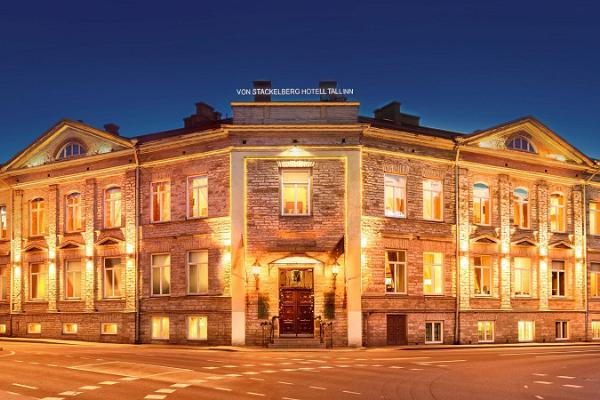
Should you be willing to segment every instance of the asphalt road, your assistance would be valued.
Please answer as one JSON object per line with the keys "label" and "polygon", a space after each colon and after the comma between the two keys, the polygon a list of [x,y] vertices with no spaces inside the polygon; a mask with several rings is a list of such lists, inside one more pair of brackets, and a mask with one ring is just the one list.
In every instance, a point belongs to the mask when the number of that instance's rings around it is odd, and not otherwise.
{"label": "asphalt road", "polygon": [[335,399],[348,400],[371,399],[495,399],[504,400],[533,399],[600,399],[600,346],[588,346],[476,348],[406,350],[390,349],[315,351],[247,351],[233,352],[184,347],[84,344],[76,345],[33,343],[0,342],[0,399],[42,399],[47,400],[70,399],[137,399],[160,400],[192,399],[196,400],[271,399],[284,400]]}

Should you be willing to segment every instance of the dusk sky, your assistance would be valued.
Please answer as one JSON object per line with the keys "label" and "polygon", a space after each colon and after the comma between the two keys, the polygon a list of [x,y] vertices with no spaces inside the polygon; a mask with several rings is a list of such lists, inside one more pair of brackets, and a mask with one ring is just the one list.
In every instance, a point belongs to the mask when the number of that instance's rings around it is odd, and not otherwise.
{"label": "dusk sky", "polygon": [[230,112],[229,101],[252,99],[236,95],[236,89],[250,87],[253,79],[273,80],[273,87],[315,87],[319,80],[337,80],[340,87],[355,89],[352,99],[360,101],[363,116],[392,100],[401,101],[403,111],[420,115],[424,125],[467,133],[531,114],[592,157],[600,157],[600,37],[599,8],[594,1],[546,2],[505,1],[433,2],[331,2],[326,1],[164,2],[159,6],[149,1],[125,1],[113,2],[53,1],[35,2],[4,1],[0,6],[0,119],[3,141],[0,151],[0,163],[5,161],[62,118],[80,119],[98,128],[109,121],[119,124],[124,137],[181,127],[183,117],[194,112],[194,102],[205,101],[226,115]]}

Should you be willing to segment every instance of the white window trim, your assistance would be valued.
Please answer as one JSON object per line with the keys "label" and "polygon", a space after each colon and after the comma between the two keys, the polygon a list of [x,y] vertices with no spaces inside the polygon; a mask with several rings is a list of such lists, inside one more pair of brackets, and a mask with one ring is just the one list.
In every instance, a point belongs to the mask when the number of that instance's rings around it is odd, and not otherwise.
{"label": "white window trim", "polygon": [[[431,179],[425,178],[422,183],[422,189],[423,203],[422,208],[423,220],[429,221],[440,222],[444,222],[444,184],[443,180],[439,179]],[[425,202],[425,192],[428,192],[430,195],[430,199],[432,207],[432,215],[434,212],[433,201],[433,197],[432,193],[437,192],[435,193],[440,193],[440,219],[432,218],[425,218],[424,212],[425,210],[424,204]],[[440,192],[431,190],[425,190],[424,186],[424,182],[428,180],[429,181],[439,182],[441,184],[441,188]]]}
{"label": "white window trim", "polygon": [[[399,291],[395,290],[394,292],[388,292],[384,281],[384,292],[387,295],[408,295],[408,269],[407,252],[406,250],[392,249],[385,249],[385,254],[386,272],[389,264],[388,257],[388,252],[403,252],[405,257],[405,262],[394,261],[394,265],[404,265],[404,291]],[[385,272],[384,274],[384,279],[385,281]]]}
{"label": "white window trim", "polygon": [[[521,258],[525,258],[530,260],[528,268],[523,268],[521,267],[517,268],[515,261],[519,257],[515,257],[512,261],[512,266],[511,275],[513,276],[512,280],[513,292],[513,297],[518,298],[532,298],[533,280],[533,271],[532,262],[530,257],[520,257]],[[516,294],[516,269],[523,270],[528,270],[529,274],[529,287],[528,294]]]}
{"label": "white window trim", "polygon": [[[443,321],[426,321],[425,324],[425,344],[443,344],[444,340],[444,325]],[[440,324],[440,340],[438,341],[435,340],[435,329],[434,331],[435,324]],[[432,340],[430,341],[427,340],[427,327],[426,329],[427,324],[432,324]]]}
{"label": "white window trim", "polygon": [[[479,199],[480,205],[480,214],[479,216],[480,222],[474,223],[475,225],[482,226],[492,226],[492,200],[491,189],[490,185],[484,182],[477,182],[473,184],[473,192],[475,192],[475,186],[479,184],[487,186],[488,193],[488,197],[480,197],[473,195],[473,203],[477,199]],[[489,216],[489,223],[481,222],[485,219],[482,217],[486,214],[483,213],[482,200],[487,200],[488,204]],[[473,218],[474,221],[474,215]]]}
{"label": "white window trim", "polygon": [[[527,213],[527,217],[526,221],[528,226],[523,226],[524,219],[522,218],[517,225],[519,229],[524,230],[531,230],[531,200],[530,202],[531,193],[528,188],[519,186],[514,189],[512,194],[513,196],[513,203],[518,205],[520,210],[520,214],[523,215],[524,213],[524,206],[526,203],[528,212]],[[522,200],[519,196],[516,196],[516,192],[519,188],[527,192],[527,198]],[[513,206],[513,214],[514,212],[514,205]]]}
{"label": "white window trim", "polygon": [[[473,273],[474,279],[476,275],[474,271],[478,268],[482,269],[488,269],[489,271],[490,282],[489,283],[489,293],[478,293],[474,292],[474,297],[491,297],[493,292],[493,273],[494,271],[492,257],[491,255],[478,255],[473,257],[474,261],[477,257],[488,257],[490,261],[490,265],[488,266],[481,265],[477,265],[473,262]],[[482,280],[484,275],[482,273]],[[482,286],[481,283],[480,281],[480,286]]]}
{"label": "white window trim", "polygon": [[[204,219],[208,218],[208,193],[209,184],[207,175],[194,175],[186,177],[186,219]],[[190,185],[190,181],[196,178],[206,178],[206,185],[202,185],[198,187],[199,189],[206,188],[207,215],[194,217],[195,216],[190,215],[190,196],[191,192],[189,191],[193,189]]]}
{"label": "white window trim", "polygon": [[[118,269],[122,278],[123,272],[123,262],[122,257],[118,256],[110,256],[108,257],[104,257],[102,261],[102,294],[104,299],[120,299],[124,298],[124,281],[125,280],[121,279],[120,295],[107,295],[106,274],[106,260],[111,259],[119,259],[120,263]],[[114,267],[110,269],[114,270],[113,271],[113,280],[115,275],[115,269]],[[114,282],[112,282],[113,291],[114,293]]]}
{"label": "white window trim", "polygon": [[560,337],[555,337],[555,340],[558,341],[569,341],[570,339],[570,324],[568,320],[556,320],[555,323],[555,336],[556,334],[556,324],[559,323],[561,324],[561,333],[562,331],[562,324],[566,324],[567,331],[567,335],[568,336],[559,338]]}
{"label": "white window trim", "polygon": [[[407,210],[408,206],[407,195],[407,176],[398,174],[388,173],[384,173],[384,215],[391,218],[406,219],[407,217]],[[385,183],[386,176],[392,176],[402,178],[404,182],[404,185],[390,185],[393,189],[393,200],[395,200],[397,196],[396,197],[397,189],[403,197],[404,201],[405,208],[404,215],[396,215],[392,212],[390,214],[386,208],[385,189],[387,186]],[[393,201],[393,205],[397,202]]]}
{"label": "white window trim", "polygon": [[[81,300],[82,296],[82,292],[84,284],[83,283],[83,278],[84,274],[83,263],[80,259],[75,258],[73,259],[64,259],[64,294],[65,300],[70,301],[74,301]],[[80,291],[79,296],[68,296],[68,292],[67,287],[69,271],[68,268],[70,262],[77,262],[78,260],[80,263],[80,278],[79,287]]]}
{"label": "white window trim", "polygon": [[[159,180],[157,181],[152,181],[150,184],[150,223],[162,223],[171,221],[171,180]],[[154,189],[154,185],[161,183],[166,183],[168,188],[167,192],[169,197],[169,209],[164,211],[168,213],[168,218],[158,220],[154,220],[154,193],[155,195]],[[159,197],[159,204],[161,201]]]}
{"label": "white window trim", "polygon": [[[478,323],[478,327],[477,325],[478,333],[477,331],[478,337],[478,343],[494,343],[495,341],[495,321],[491,320],[480,320],[482,321],[477,321]],[[491,325],[491,339],[489,339],[479,340],[479,323],[490,323]]]}
{"label": "white window trim", "polygon": [[[157,294],[154,293],[153,281],[154,273],[154,264],[153,262],[154,256],[161,255],[169,255],[169,274],[170,274],[171,270],[171,253],[164,252],[162,253],[153,253],[150,255],[151,259],[151,266],[150,270],[151,274],[150,287],[150,293],[151,297],[167,297],[171,295],[171,282],[169,285],[169,293],[163,293],[162,278],[160,281],[160,292],[162,293]],[[156,266],[161,270],[167,266]],[[169,276],[169,280],[172,278]]]}
{"label": "white window trim", "polygon": [[[295,168],[289,167],[287,168],[280,168],[280,216],[289,217],[304,217],[312,215],[312,169],[308,168]],[[307,185],[307,198],[306,213],[299,213],[285,214],[284,211],[285,207],[284,202],[284,178],[283,180],[284,171],[290,171],[293,170],[299,172],[306,172],[308,176]],[[297,190],[296,192],[295,206],[297,204]]]}
{"label": "white window trim", "polygon": [[[558,259],[550,260],[550,288],[549,292],[551,298],[563,298],[567,297],[567,264],[565,260]],[[555,271],[559,273],[562,273],[563,277],[563,289],[564,295],[557,294],[559,295],[553,295],[552,292],[553,289],[552,284],[552,276]],[[554,261],[558,261],[563,263],[564,269],[560,270],[554,270]],[[559,286],[558,290],[560,294],[560,279],[559,282]]]}
{"label": "white window trim", "polygon": [[[209,294],[210,290],[210,271],[209,264],[210,266],[209,258],[208,249],[201,249],[197,250],[191,250],[186,252],[186,269],[187,295],[200,296]],[[195,252],[207,252],[207,261],[206,265],[207,271],[207,290],[203,292],[190,292],[190,271],[189,254]],[[192,264],[195,265],[202,265],[202,263]]]}
{"label": "white window trim", "polygon": [[[123,193],[121,187],[117,186],[111,186],[104,189],[103,194],[103,227],[106,229],[113,229],[122,227],[123,223],[122,219],[123,219],[122,209]],[[121,216],[117,224],[110,226],[106,222],[111,218],[107,213],[107,203],[112,203],[112,210],[115,210],[114,203],[118,201],[113,199],[109,200],[107,198],[107,192],[115,189],[118,189],[120,193],[120,198],[118,199],[120,212]]]}

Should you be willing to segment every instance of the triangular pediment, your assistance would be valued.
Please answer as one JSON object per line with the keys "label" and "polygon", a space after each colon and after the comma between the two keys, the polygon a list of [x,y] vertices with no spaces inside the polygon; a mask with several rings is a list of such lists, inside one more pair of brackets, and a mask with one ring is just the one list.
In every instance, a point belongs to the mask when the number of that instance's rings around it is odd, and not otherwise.
{"label": "triangular pediment", "polygon": [[573,246],[569,243],[562,240],[555,242],[550,244],[549,247],[559,249],[573,249]]}
{"label": "triangular pediment", "polygon": [[[129,139],[90,126],[82,122],[69,120],[62,120],[35,140],[32,144],[9,161],[2,167],[2,171],[29,168],[52,163],[66,162],[91,156],[109,153],[127,149],[134,146]],[[85,154],[60,159],[59,155],[64,147],[72,143],[81,147]]]}
{"label": "triangular pediment", "polygon": [[[532,117],[526,117],[477,132],[462,138],[462,143],[467,147],[492,150],[496,152],[502,152],[504,156],[514,158],[526,158],[539,159],[593,167],[595,162],[536,119]],[[529,142],[531,146],[523,146],[529,150],[509,148],[511,144],[516,138],[521,146],[523,140]]]}
{"label": "triangular pediment", "polygon": [[111,236],[107,236],[97,242],[96,244],[100,246],[104,246],[117,245],[123,242],[119,239]]}
{"label": "triangular pediment", "polygon": [[495,244],[499,243],[498,237],[497,239],[496,237],[487,234],[481,235],[471,238],[472,243],[489,244]]}
{"label": "triangular pediment", "polygon": [[72,241],[69,240],[61,244],[58,248],[61,249],[65,250],[68,249],[79,249],[83,247],[83,245],[79,243]]}
{"label": "triangular pediment", "polygon": [[537,246],[537,244],[534,240],[527,238],[522,238],[524,239],[519,239],[515,241],[512,242],[513,245],[520,246],[529,246],[527,247]]}
{"label": "triangular pediment", "polygon": [[23,251],[24,252],[28,253],[35,252],[45,251],[46,249],[45,247],[40,245],[34,244],[33,244],[24,248]]}

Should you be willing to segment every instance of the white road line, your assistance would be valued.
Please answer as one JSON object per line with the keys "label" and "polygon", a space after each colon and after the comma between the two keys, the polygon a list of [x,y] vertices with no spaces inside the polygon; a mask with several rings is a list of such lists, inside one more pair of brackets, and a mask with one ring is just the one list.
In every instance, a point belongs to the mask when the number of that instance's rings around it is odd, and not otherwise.
{"label": "white road line", "polygon": [[32,386],[16,383],[12,383],[12,385],[18,387],[25,388],[33,390],[37,390],[39,388]]}
{"label": "white road line", "polygon": [[319,390],[326,390],[326,388],[318,386],[309,386],[309,388]]}
{"label": "white road line", "polygon": [[320,366],[317,368],[324,369],[331,369],[334,367],[328,366]]}
{"label": "white road line", "polygon": [[415,364],[422,365],[443,364],[452,363],[465,362],[467,361],[463,359],[461,360],[456,360],[438,361],[428,361],[418,362]]}
{"label": "white road line", "polygon": [[213,388],[217,390],[230,392],[233,390],[229,388],[219,387],[215,387]]}
{"label": "white road line", "polygon": [[19,360],[14,360],[14,361],[19,363],[23,363],[25,361]]}
{"label": "white road line", "polygon": [[207,367],[203,367],[201,368],[211,370],[221,368],[217,366],[205,366]]}
{"label": "white road line", "polygon": [[266,379],[262,378],[258,378],[253,377],[249,378],[250,380],[259,381],[263,381]]}
{"label": "white road line", "polygon": [[540,384],[549,385],[553,384],[553,382],[545,381],[535,381],[532,383]]}
{"label": "white road line", "polygon": [[161,393],[170,394],[175,392],[177,390],[175,389],[166,388],[163,388],[155,390],[155,393]]}
{"label": "white road line", "polygon": [[234,368],[238,366],[235,365],[225,365],[224,368]]}
{"label": "white road line", "polygon": [[53,364],[47,364],[47,366],[52,367],[59,367],[59,365]]}
{"label": "white road line", "polygon": [[561,386],[564,386],[562,387],[575,388],[582,388],[582,386],[580,385],[576,385],[566,384]]}
{"label": "white road line", "polygon": [[391,366],[388,368],[397,369],[402,369],[406,367],[401,366]]}
{"label": "white road line", "polygon": [[575,377],[571,376],[557,376],[557,378],[566,379],[575,379]]}
{"label": "white road line", "polygon": [[256,365],[252,364],[243,364],[243,366],[248,367],[253,367]]}
{"label": "white road line", "polygon": [[341,391],[344,393],[356,395],[360,395],[362,393],[350,391],[344,390]]}
{"label": "white road line", "polygon": [[293,385],[293,383],[284,381],[279,381],[276,383],[288,385]]}
{"label": "white road line", "polygon": [[299,400],[299,399],[288,397],[282,397],[282,400]]}
{"label": "white road line", "polygon": [[248,372],[243,372],[243,374],[248,375],[257,375],[260,373],[253,371],[246,371]]}
{"label": "white road line", "polygon": [[206,379],[213,380],[218,380],[223,379],[223,376],[209,376],[211,377],[207,377]]}
{"label": "white road line", "polygon": [[260,372],[264,373],[275,373],[278,371],[272,370],[264,370]]}
{"label": "white road line", "polygon": [[[432,357],[426,356],[419,356],[417,357],[404,357],[384,358],[373,358],[372,361],[394,361],[407,360],[424,359],[428,359]],[[358,360],[367,360],[365,359],[355,359]]]}
{"label": "white road line", "polygon": [[171,387],[178,388],[186,388],[192,385],[188,384],[182,383],[175,383],[177,384],[172,384]]}
{"label": "white road line", "polygon": [[114,385],[119,383],[115,381],[101,381],[103,382],[99,382],[98,384],[103,385]]}
{"label": "white road line", "polygon": [[540,400],[543,400],[545,398],[539,395],[535,395],[536,398]]}
{"label": "white road line", "polygon": [[201,379],[198,379],[194,380],[189,381],[193,384],[199,384],[206,383],[206,380]]}
{"label": "white road line", "polygon": [[39,400],[64,400],[64,398],[60,397],[45,397],[41,399]]}
{"label": "white road line", "polygon": [[64,396],[75,396],[82,393],[83,392],[71,391],[64,391],[66,392],[59,393],[59,395]]}
{"label": "white road line", "polygon": [[243,375],[239,374],[235,374],[231,373],[233,374],[227,374],[224,376],[231,377],[239,377]]}
{"label": "white road line", "polygon": [[155,400],[161,400],[166,398],[166,395],[159,395],[152,394],[145,396],[144,399]]}
{"label": "white road line", "polygon": [[95,390],[100,388],[99,386],[85,385],[87,386],[83,386],[78,389],[85,390]]}
{"label": "white road line", "polygon": [[139,379],[138,377],[128,376],[126,377],[120,378],[120,380],[125,381],[134,381]]}
{"label": "white road line", "polygon": [[541,373],[533,373],[534,376],[546,376],[549,374]]}
{"label": "white road line", "polygon": [[265,394],[253,392],[246,392],[246,394],[254,396],[264,397],[265,395]]}

